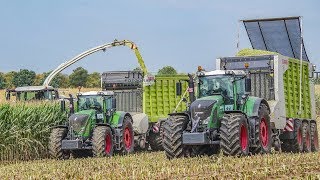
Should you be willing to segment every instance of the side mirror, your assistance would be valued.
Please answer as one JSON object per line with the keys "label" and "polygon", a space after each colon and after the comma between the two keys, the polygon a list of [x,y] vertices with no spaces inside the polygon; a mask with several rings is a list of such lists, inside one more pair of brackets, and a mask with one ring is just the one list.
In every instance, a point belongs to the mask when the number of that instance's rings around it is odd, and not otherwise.
{"label": "side mirror", "polygon": [[66,107],[65,102],[65,100],[61,100],[60,103],[60,107],[62,112],[64,112],[66,109],[65,105]]}
{"label": "side mirror", "polygon": [[312,69],[314,73],[316,70],[316,65],[312,65]]}
{"label": "side mirror", "polygon": [[182,94],[182,83],[181,82],[177,82],[176,85],[176,94],[177,96],[181,96]]}
{"label": "side mirror", "polygon": [[245,91],[247,92],[251,92],[251,79],[250,78],[246,78],[245,81]]}
{"label": "side mirror", "polygon": [[113,98],[112,99],[112,109],[116,109],[116,102],[117,102],[115,97]]}

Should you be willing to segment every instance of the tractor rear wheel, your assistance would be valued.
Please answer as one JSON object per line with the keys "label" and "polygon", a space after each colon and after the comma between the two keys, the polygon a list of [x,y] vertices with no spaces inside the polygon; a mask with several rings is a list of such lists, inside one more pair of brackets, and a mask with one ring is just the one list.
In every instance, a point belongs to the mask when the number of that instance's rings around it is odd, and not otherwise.
{"label": "tractor rear wheel", "polygon": [[303,144],[303,152],[311,152],[311,142],[310,127],[308,122],[303,122],[302,127]]}
{"label": "tractor rear wheel", "polygon": [[317,124],[315,122],[311,122],[311,127],[310,131],[311,135],[311,151],[313,152],[317,152],[319,149],[319,145],[318,141],[319,141],[318,137]]}
{"label": "tractor rear wheel", "polygon": [[270,119],[268,107],[264,104],[260,104],[258,115],[260,116],[255,120],[255,141],[256,147],[254,147],[250,148],[250,150],[253,154],[264,153],[271,153],[272,139],[271,133],[272,134],[270,123]]}
{"label": "tractor rear wheel", "polygon": [[63,150],[62,147],[62,140],[66,138],[68,131],[68,129],[66,128],[53,128],[50,135],[48,147],[50,156],[56,159],[68,159],[70,156],[70,152],[67,150]]}
{"label": "tractor rear wheel", "polygon": [[127,154],[129,154],[133,152],[134,150],[134,133],[133,129],[132,120],[129,116],[125,116],[123,122],[121,132],[122,137],[120,138],[121,140],[121,144],[122,150],[121,148],[120,153]]}
{"label": "tractor rear wheel", "polygon": [[221,141],[220,142],[220,147],[224,155],[233,156],[244,156],[248,155],[249,151],[249,132],[247,120],[243,114],[237,113],[231,113],[229,114],[225,114],[222,119],[221,121],[220,134]]}
{"label": "tractor rear wheel", "polygon": [[179,158],[187,156],[189,152],[188,153],[187,148],[184,144],[183,146],[183,142],[182,138],[183,132],[187,127],[188,120],[186,116],[180,116],[176,115],[178,116],[170,116],[166,121],[163,126],[163,147],[165,151],[165,153],[168,159]]}
{"label": "tractor rear wheel", "polygon": [[301,120],[297,119],[295,119],[294,122],[293,139],[288,139],[282,140],[281,150],[284,152],[292,152],[296,153],[303,152],[302,127],[302,125]]}
{"label": "tractor rear wheel", "polygon": [[163,135],[163,124],[165,123],[160,123],[160,126],[158,127],[160,132],[156,133],[151,130],[148,137],[148,143],[149,143],[152,150],[155,151],[162,151],[163,149],[162,143]]}
{"label": "tractor rear wheel", "polygon": [[111,128],[107,126],[96,126],[93,132],[92,141],[92,151],[94,156],[99,157],[109,157],[113,155],[114,147],[113,136]]}

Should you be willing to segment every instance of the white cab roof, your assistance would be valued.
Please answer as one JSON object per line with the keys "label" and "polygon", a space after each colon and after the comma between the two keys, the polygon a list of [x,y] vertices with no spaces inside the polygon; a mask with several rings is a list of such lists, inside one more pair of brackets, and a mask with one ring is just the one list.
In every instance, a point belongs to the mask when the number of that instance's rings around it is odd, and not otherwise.
{"label": "white cab roof", "polygon": [[83,95],[87,95],[85,96],[90,95],[102,95],[100,94],[105,95],[114,95],[114,92],[112,91],[90,91],[88,92],[82,92],[79,94]]}
{"label": "white cab roof", "polygon": [[239,75],[246,75],[246,73],[242,70],[216,70],[212,71],[204,71],[200,72],[200,76],[202,72],[204,76],[220,75],[232,74]]}

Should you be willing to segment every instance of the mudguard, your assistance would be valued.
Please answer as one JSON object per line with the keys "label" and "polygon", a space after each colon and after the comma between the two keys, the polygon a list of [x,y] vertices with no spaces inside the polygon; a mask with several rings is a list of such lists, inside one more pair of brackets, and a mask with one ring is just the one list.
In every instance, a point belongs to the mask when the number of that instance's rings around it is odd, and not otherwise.
{"label": "mudguard", "polygon": [[132,121],[132,117],[128,112],[120,111],[116,111],[112,117],[110,124],[111,126],[116,127],[121,127],[123,123],[125,116],[129,116],[131,118],[131,122],[133,123]]}
{"label": "mudguard", "polygon": [[167,115],[172,116],[179,115],[183,116],[187,116],[189,120],[191,119],[190,114],[189,114],[186,112],[180,112],[176,113],[171,113]]}
{"label": "mudguard", "polygon": [[261,103],[264,103],[268,108],[268,109],[270,113],[270,108],[268,103],[265,99],[256,97],[249,97],[249,98],[245,104],[244,110],[245,108],[245,113],[246,113],[248,117],[258,117],[259,109]]}

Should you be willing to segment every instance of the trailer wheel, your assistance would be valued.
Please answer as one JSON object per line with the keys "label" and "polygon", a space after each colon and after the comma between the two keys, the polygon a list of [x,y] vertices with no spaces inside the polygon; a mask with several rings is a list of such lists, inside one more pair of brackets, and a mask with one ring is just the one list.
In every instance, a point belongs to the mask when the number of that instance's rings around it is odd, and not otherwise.
{"label": "trailer wheel", "polygon": [[70,156],[70,151],[62,149],[62,140],[66,138],[68,130],[66,129],[68,128],[55,128],[53,129],[52,130],[49,139],[48,150],[49,148],[49,153],[52,158],[59,159],[68,159]]}
{"label": "trailer wheel", "polygon": [[257,147],[254,147],[250,148],[250,150],[253,154],[262,153],[271,153],[272,139],[271,133],[272,134],[270,123],[270,119],[268,107],[265,104],[261,103],[259,109],[259,113],[258,111],[259,118],[255,120],[255,138],[254,140]]}
{"label": "trailer wheel", "polygon": [[109,157],[113,155],[114,148],[113,135],[110,127],[106,126],[98,126],[94,129],[92,139],[92,147],[93,155],[97,157]]}
{"label": "trailer wheel", "polygon": [[302,127],[303,148],[303,152],[311,152],[311,140],[310,127],[308,122],[303,122]]}
{"label": "trailer wheel", "polygon": [[122,137],[120,138],[121,140],[121,144],[122,150],[121,148],[120,153],[127,154],[129,154],[133,152],[134,150],[134,134],[133,129],[132,120],[129,116],[125,116],[124,119],[122,126],[121,133]]}
{"label": "trailer wheel", "polygon": [[152,150],[155,151],[160,151],[164,150],[163,147],[162,143],[163,139],[163,124],[165,123],[160,123],[159,132],[157,133],[155,133],[151,130],[148,137],[148,143],[149,143]]}
{"label": "trailer wheel", "polygon": [[293,137],[294,135],[293,139],[288,139],[282,140],[281,150],[284,152],[292,152],[296,153],[303,152],[302,127],[302,125],[301,120],[297,119],[295,119],[294,122],[294,126]]}
{"label": "trailer wheel", "polygon": [[178,158],[185,157],[189,155],[187,149],[187,148],[182,142],[182,135],[187,126],[188,120],[186,116],[170,116],[166,121],[163,126],[163,147],[165,151],[165,153],[168,159]]}
{"label": "trailer wheel", "polygon": [[229,114],[225,114],[222,119],[221,121],[220,134],[221,141],[220,142],[220,147],[224,155],[233,156],[244,156],[248,155],[249,151],[249,132],[247,120],[243,114],[235,113],[231,113]]}
{"label": "trailer wheel", "polygon": [[317,124],[315,122],[311,122],[311,127],[310,131],[311,135],[311,151],[313,152],[317,152],[319,149],[319,144],[318,140],[319,141],[318,137]]}

